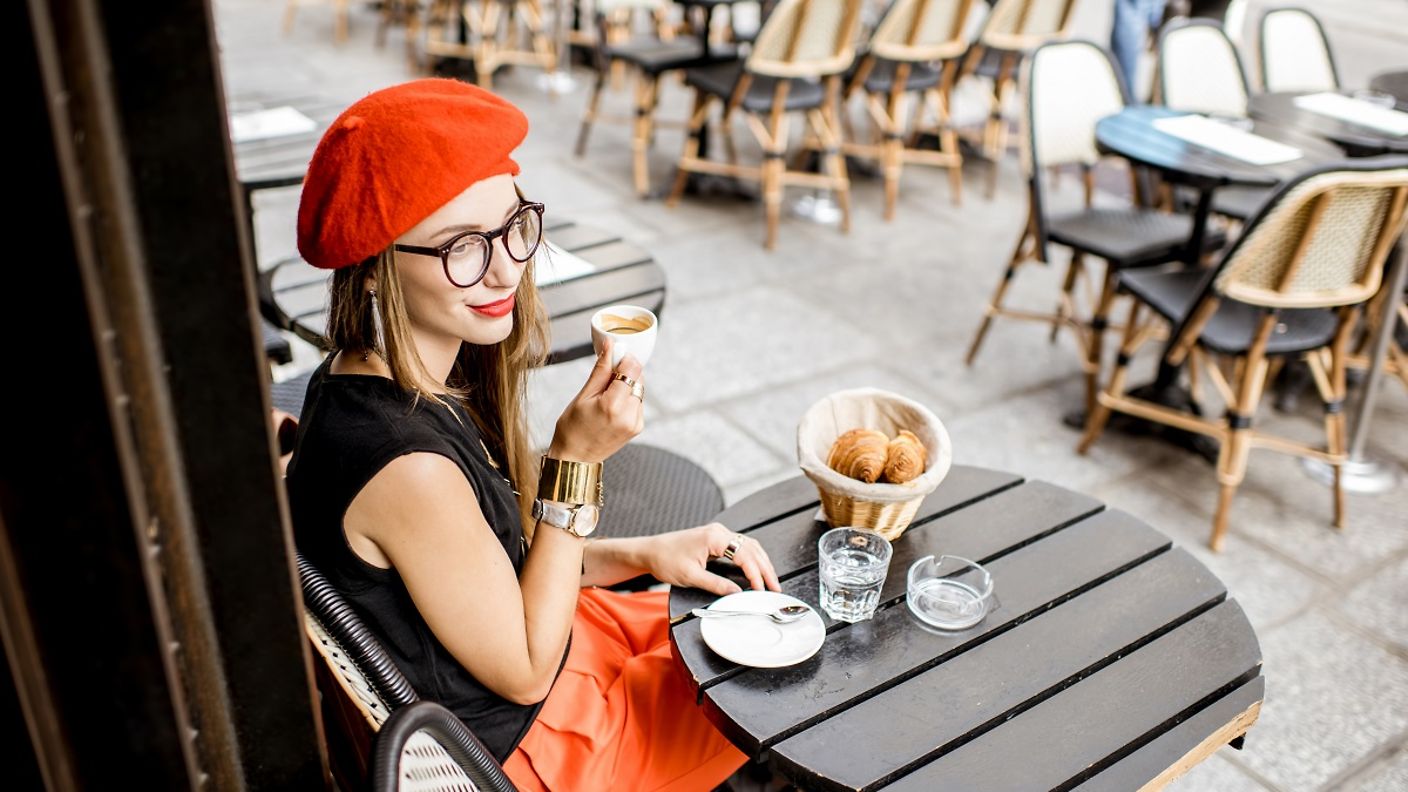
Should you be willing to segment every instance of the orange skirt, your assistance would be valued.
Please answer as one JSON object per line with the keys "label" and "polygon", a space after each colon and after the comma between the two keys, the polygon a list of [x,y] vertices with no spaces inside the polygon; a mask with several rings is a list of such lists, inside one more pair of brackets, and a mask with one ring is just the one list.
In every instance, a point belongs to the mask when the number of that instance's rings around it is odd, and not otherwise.
{"label": "orange skirt", "polygon": [[743,765],[747,758],[705,719],[670,651],[667,592],[620,593],[592,587],[580,592],[568,658],[533,725],[503,767],[520,791],[601,792],[612,790],[688,792],[712,790]]}

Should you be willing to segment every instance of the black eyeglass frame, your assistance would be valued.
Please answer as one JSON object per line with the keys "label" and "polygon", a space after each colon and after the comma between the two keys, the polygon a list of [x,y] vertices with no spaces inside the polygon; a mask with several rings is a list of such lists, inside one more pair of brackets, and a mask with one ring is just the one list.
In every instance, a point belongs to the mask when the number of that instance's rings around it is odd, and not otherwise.
{"label": "black eyeglass frame", "polygon": [[[392,248],[397,251],[439,257],[446,277],[455,287],[468,288],[482,281],[491,266],[494,240],[507,234],[509,230],[525,211],[536,212],[539,226],[538,239],[522,258],[514,254],[507,243],[503,247],[511,259],[520,264],[529,262],[543,240],[543,214],[546,208],[543,203],[520,200],[520,206],[503,226],[490,231],[465,231],[455,235],[441,245],[434,247],[417,246],[397,243]],[[484,253],[482,266],[475,278],[465,284],[458,283],[450,274],[449,263],[449,251],[459,242],[469,236],[477,236],[484,241]]]}

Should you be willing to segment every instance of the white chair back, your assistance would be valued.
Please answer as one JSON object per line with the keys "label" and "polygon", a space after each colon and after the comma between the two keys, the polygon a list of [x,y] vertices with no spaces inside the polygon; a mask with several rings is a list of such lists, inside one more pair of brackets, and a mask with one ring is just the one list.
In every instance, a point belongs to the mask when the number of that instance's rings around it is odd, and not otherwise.
{"label": "white chair back", "polygon": [[1031,177],[1036,167],[1049,167],[1073,164],[1094,165],[1101,156],[1096,148],[1095,127],[1098,121],[1123,109],[1127,101],[1114,65],[1105,50],[1092,42],[1074,40],[1049,43],[1037,49],[1025,62],[1022,73],[1023,95],[1027,98],[1022,119],[1025,143],[1022,149],[1024,170]]}
{"label": "white chair back", "polygon": [[1031,50],[1050,40],[1064,37],[1070,24],[1074,0],[997,0],[986,19],[979,37],[980,43],[998,49],[1017,51]]}
{"label": "white chair back", "polygon": [[1327,39],[1319,22],[1310,12],[1296,7],[1269,10],[1261,19],[1259,42],[1262,82],[1267,92],[1299,91],[1335,91],[1339,86]]}
{"label": "white chair back", "polygon": [[1248,92],[1246,80],[1237,52],[1223,30],[1212,20],[1191,20],[1185,23],[1170,25],[1160,36],[1157,67],[1158,92],[1163,104],[1173,109],[1227,116],[1245,116]]}

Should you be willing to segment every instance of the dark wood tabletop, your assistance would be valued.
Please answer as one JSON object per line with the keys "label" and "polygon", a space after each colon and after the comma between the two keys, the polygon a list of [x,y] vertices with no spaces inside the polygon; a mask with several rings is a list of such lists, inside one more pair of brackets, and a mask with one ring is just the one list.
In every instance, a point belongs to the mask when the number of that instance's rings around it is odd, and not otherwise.
{"label": "dark wood tabletop", "polygon": [[[660,315],[665,304],[666,282],[664,270],[645,250],[607,231],[546,216],[545,240],[585,261],[592,266],[592,272],[543,286],[539,291],[551,323],[551,364],[591,355],[590,318],[598,309],[623,302],[640,306]],[[290,258],[260,273],[258,287],[261,310],[270,321],[321,348],[326,348],[330,271],[313,267],[300,258]]]}
{"label": "dark wood tabletop", "polygon": [[1376,74],[1370,79],[1369,89],[1389,94],[1395,97],[1401,105],[1408,105],[1408,70],[1393,70]]}
{"label": "dark wood tabletop", "polygon": [[[1248,100],[1248,113],[1255,119],[1264,120],[1283,127],[1290,127],[1321,137],[1340,146],[1348,156],[1371,156],[1389,153],[1408,153],[1408,136],[1395,135],[1303,109],[1295,104],[1296,97],[1304,94],[1283,92],[1254,95]],[[1408,102],[1396,108],[1408,111]]]}
{"label": "dark wood tabletop", "polygon": [[1272,186],[1315,165],[1343,159],[1345,154],[1336,146],[1313,133],[1271,121],[1254,119],[1253,133],[1298,148],[1303,154],[1302,158],[1271,165],[1257,165],[1224,155],[1170,135],[1155,128],[1153,124],[1156,119],[1188,114],[1160,106],[1143,105],[1128,107],[1118,113],[1100,120],[1096,127],[1097,146],[1104,153],[1113,154],[1160,171],[1168,180],[1206,190],[1229,185]]}
{"label": "dark wood tabletop", "polygon": [[[992,470],[955,465],[895,546],[875,618],[852,625],[822,617],[828,632],[819,653],[797,665],[778,669],[742,668],[718,657],[705,645],[690,609],[708,604],[713,596],[690,588],[671,592],[672,645],[708,717],[742,750],[770,764],[805,789],[1023,790],[1132,790],[1155,780],[1166,781],[1229,742],[1235,745],[1257,717],[1264,692],[1259,643],[1241,607],[1207,568],[1163,534],[1128,513],[1105,508],[1098,500],[1051,484]],[[826,526],[814,520],[818,496],[810,480],[799,477],[766,489],[725,510],[717,520],[760,541],[776,566],[785,593],[818,605],[817,540]],[[905,605],[906,572],[913,560],[941,552],[977,560],[990,570],[1000,606],[975,627],[961,632],[937,632],[919,622]]]}

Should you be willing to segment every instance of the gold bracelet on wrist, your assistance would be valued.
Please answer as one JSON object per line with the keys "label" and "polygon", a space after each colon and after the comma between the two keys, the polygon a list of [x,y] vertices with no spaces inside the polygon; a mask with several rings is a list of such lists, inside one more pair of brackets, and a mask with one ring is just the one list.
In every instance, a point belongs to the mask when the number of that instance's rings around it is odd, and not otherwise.
{"label": "gold bracelet on wrist", "polygon": [[586,463],[555,459],[544,455],[541,463],[538,495],[540,499],[576,505],[588,504],[603,505],[602,488],[602,463]]}

